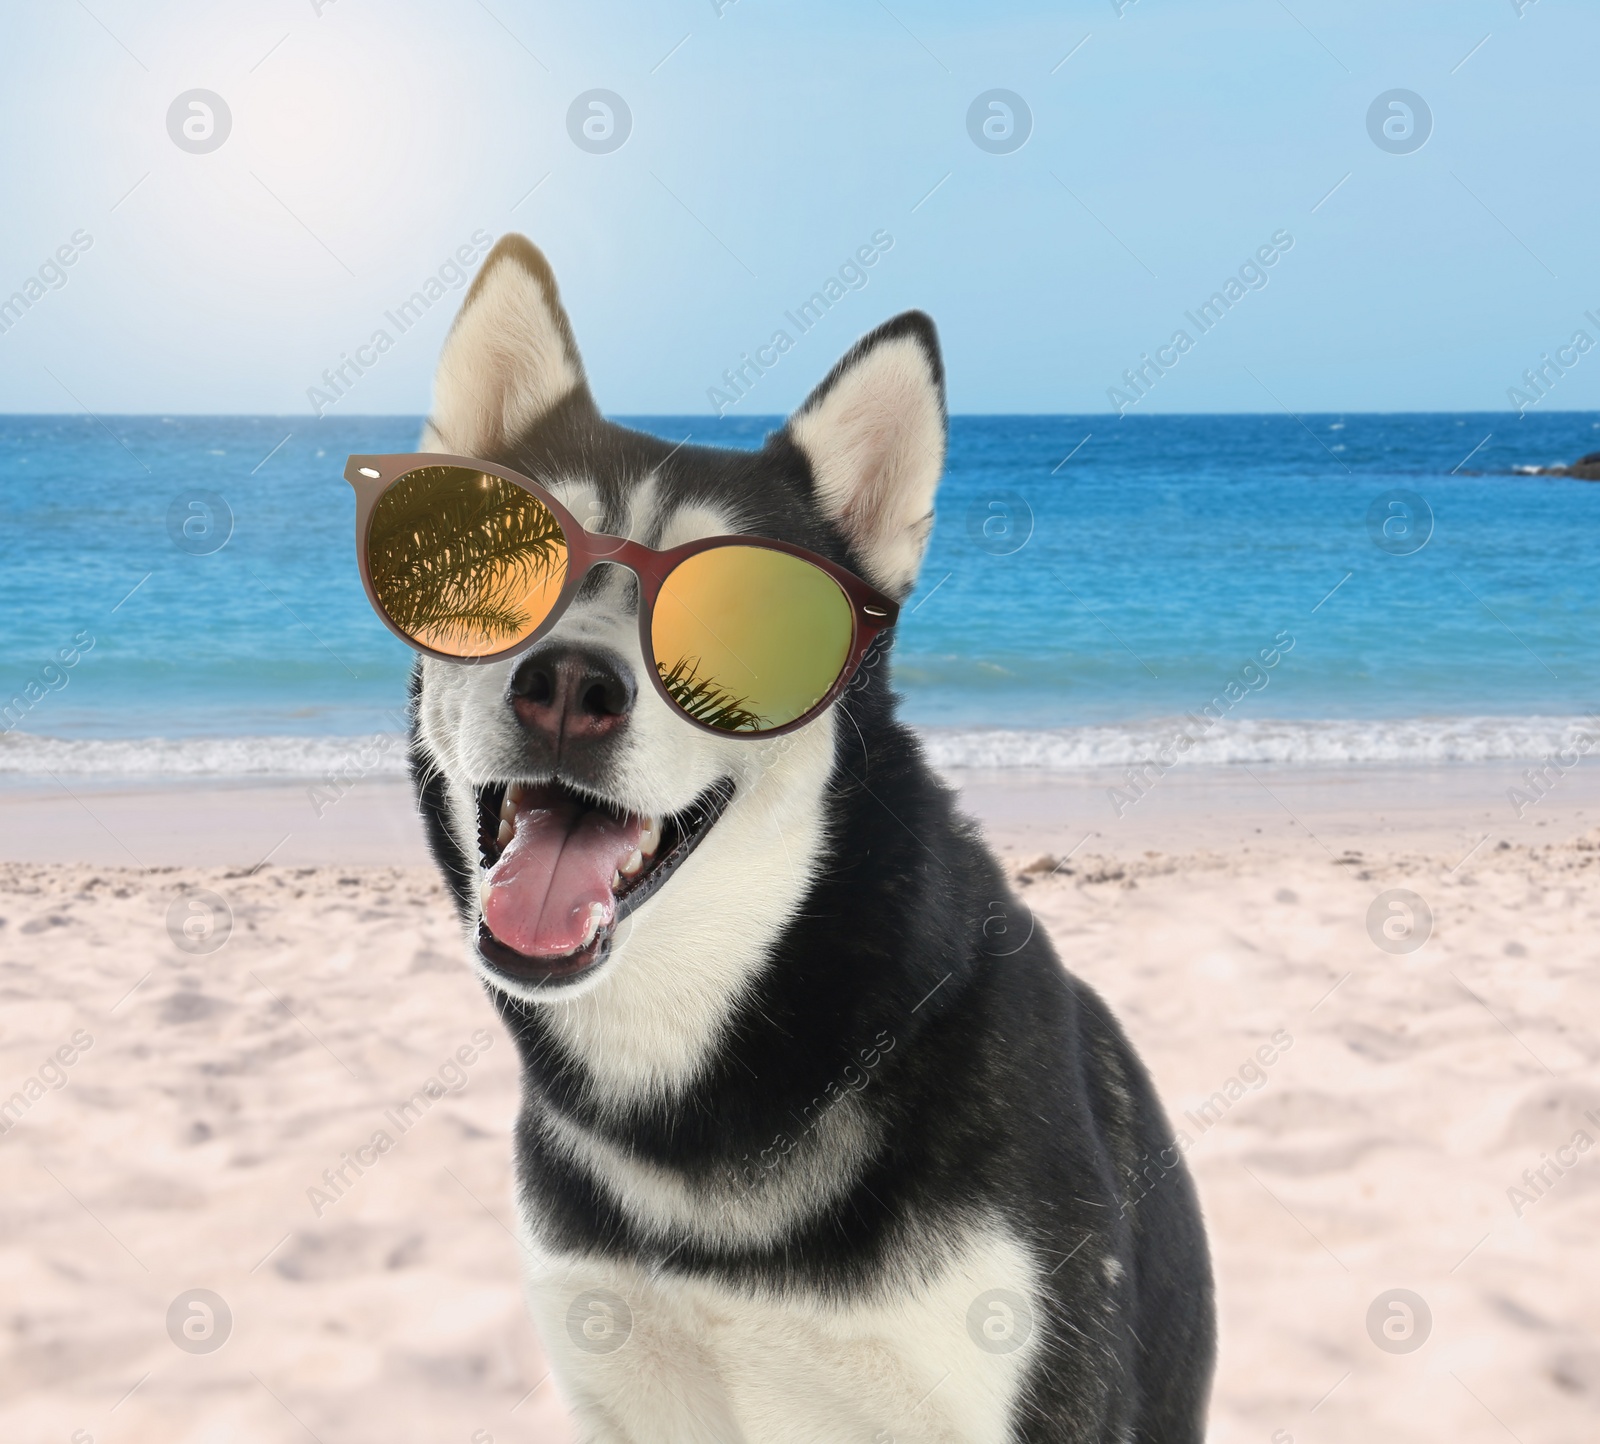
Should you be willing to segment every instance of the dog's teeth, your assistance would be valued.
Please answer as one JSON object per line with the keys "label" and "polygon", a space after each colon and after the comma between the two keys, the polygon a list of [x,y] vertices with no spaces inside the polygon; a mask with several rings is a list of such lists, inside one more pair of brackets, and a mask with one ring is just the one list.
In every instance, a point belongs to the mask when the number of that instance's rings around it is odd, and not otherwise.
{"label": "dog's teeth", "polygon": [[630,878],[637,875],[643,867],[642,849],[636,848],[621,866],[620,872],[623,877]]}
{"label": "dog's teeth", "polygon": [[513,807],[520,803],[524,794],[524,786],[519,782],[513,782],[506,788],[505,801]]}
{"label": "dog's teeth", "polygon": [[660,842],[662,831],[660,819],[651,815],[645,819],[639,842],[639,851],[644,857],[653,856]]}
{"label": "dog's teeth", "polygon": [[513,838],[515,829],[511,821],[502,819],[497,834],[497,844],[503,847]]}
{"label": "dog's teeth", "polygon": [[509,822],[514,820],[518,799],[513,794],[512,789],[508,788],[501,805],[499,814],[502,819]]}
{"label": "dog's teeth", "polygon": [[618,891],[621,887],[624,880],[621,871],[614,871],[610,886],[614,892]]}
{"label": "dog's teeth", "polygon": [[581,943],[580,948],[589,946],[594,940],[605,917],[606,910],[603,904],[597,902],[590,904],[589,915]]}

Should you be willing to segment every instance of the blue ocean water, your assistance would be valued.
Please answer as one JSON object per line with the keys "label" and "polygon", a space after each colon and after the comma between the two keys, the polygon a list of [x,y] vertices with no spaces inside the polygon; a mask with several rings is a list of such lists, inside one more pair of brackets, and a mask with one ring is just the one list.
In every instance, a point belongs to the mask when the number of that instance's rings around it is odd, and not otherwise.
{"label": "blue ocean water", "polygon": [[[1600,417],[1586,413],[1473,415],[956,417],[928,560],[899,627],[894,671],[911,719],[934,728],[1139,729],[1202,707],[1266,649],[1280,660],[1244,687],[1232,720],[1386,725],[1428,719],[1569,717],[1593,711],[1600,696],[1600,485],[1515,471],[1600,450]],[[409,450],[420,432],[418,418],[121,417],[0,417],[0,699],[46,677],[15,733],[69,739],[351,735],[392,729],[411,655],[370,614],[353,562],[353,495],[339,476],[347,453]],[[670,439],[753,447],[778,418],[620,418]],[[168,524],[173,501],[199,490],[223,497],[232,531],[177,545]],[[41,671],[82,632],[94,642],[62,673]]]}

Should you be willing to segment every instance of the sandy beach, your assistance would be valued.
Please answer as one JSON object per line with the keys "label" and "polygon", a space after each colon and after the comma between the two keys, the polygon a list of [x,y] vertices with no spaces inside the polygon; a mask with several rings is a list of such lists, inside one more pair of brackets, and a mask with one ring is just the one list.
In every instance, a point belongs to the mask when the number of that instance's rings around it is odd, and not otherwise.
{"label": "sandy beach", "polygon": [[[471,976],[399,783],[364,781],[318,817],[303,786],[276,782],[123,788],[66,779],[0,794],[0,1095],[27,1101],[0,1139],[0,1267],[10,1308],[0,1372],[0,1437],[21,1444],[224,1441],[566,1441],[571,1435],[519,1297],[508,1166],[517,1077],[510,1047]],[[1150,1066],[1198,1178],[1218,1271],[1223,1339],[1211,1435],[1220,1444],[1353,1444],[1377,1438],[1581,1444],[1600,1421],[1600,1314],[1591,1269],[1600,1209],[1600,1168],[1577,1136],[1600,1141],[1600,944],[1600,789],[1581,767],[1519,819],[1505,796],[1522,769],[1510,763],[1450,767],[1175,771],[1117,817],[1104,776],[965,775],[955,780],[1014,871],[1025,907],[1006,926],[1048,928],[1065,962],[1108,996]],[[323,1179],[350,1155],[372,1159],[336,1198]],[[394,1127],[395,1108],[420,1091],[432,1105]],[[378,1129],[396,1135],[392,1150],[359,1154]]]}

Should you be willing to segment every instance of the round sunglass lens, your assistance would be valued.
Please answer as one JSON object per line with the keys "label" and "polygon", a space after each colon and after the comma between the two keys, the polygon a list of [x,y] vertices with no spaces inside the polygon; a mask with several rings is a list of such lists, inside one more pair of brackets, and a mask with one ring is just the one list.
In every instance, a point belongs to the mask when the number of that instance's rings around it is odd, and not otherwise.
{"label": "round sunglass lens", "polygon": [[568,542],[554,513],[532,493],[502,478],[464,467],[428,466],[406,473],[384,492],[374,507],[366,538],[368,568],[375,594],[386,615],[406,637],[434,651],[463,658],[489,655],[511,647],[537,630],[559,599],[567,574]]}
{"label": "round sunglass lens", "polygon": [[651,632],[655,665],[668,695],[689,717],[720,730],[749,733],[776,730],[808,714],[827,696],[848,663],[854,632],[852,606],[835,579],[804,558],[760,546],[726,545],[686,557],[666,578],[654,607]]}

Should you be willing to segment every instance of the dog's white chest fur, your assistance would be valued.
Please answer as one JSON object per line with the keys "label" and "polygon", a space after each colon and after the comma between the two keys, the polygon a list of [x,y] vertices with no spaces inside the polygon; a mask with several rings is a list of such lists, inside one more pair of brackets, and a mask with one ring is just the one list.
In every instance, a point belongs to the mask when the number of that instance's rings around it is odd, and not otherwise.
{"label": "dog's white chest fur", "polygon": [[1039,1343],[1026,1307],[1016,1311],[1004,1300],[1033,1299],[1036,1271],[1025,1249],[996,1226],[973,1229],[958,1243],[920,1261],[908,1256],[902,1276],[882,1289],[834,1301],[809,1293],[748,1290],[602,1259],[545,1258],[529,1275],[529,1304],[561,1388],[579,1421],[583,1444],[1007,1444],[1021,1380]]}

